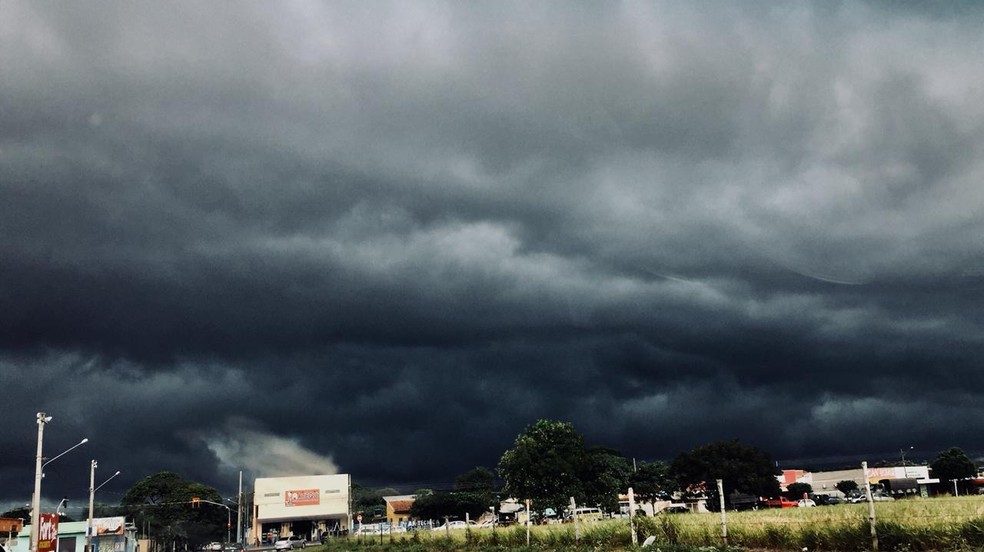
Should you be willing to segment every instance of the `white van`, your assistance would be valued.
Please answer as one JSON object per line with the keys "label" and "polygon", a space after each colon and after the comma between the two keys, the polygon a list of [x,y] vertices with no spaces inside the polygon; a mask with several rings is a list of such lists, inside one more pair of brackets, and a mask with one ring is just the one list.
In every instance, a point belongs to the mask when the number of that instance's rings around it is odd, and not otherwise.
{"label": "white van", "polygon": [[575,509],[574,516],[579,521],[600,521],[603,517],[603,512],[598,508],[580,507]]}

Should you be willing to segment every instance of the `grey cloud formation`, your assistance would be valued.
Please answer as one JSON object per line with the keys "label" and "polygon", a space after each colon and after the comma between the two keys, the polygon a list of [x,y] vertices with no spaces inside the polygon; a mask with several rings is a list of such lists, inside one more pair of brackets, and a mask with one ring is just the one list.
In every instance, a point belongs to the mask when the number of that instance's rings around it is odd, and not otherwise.
{"label": "grey cloud formation", "polygon": [[785,459],[862,458],[913,445],[926,457],[951,444],[980,452],[963,423],[981,416],[974,381],[982,348],[984,168],[980,9],[972,4],[840,3],[390,3],[42,4],[6,1],[0,8],[0,378],[6,390],[0,501],[14,504],[30,496],[36,410],[53,414],[46,451],[89,435],[88,449],[44,486],[51,496],[84,490],[88,455],[124,470],[118,489],[164,468],[230,490],[240,468],[253,477],[294,470],[341,471],[366,484],[441,485],[475,465],[493,466],[521,428],[541,417],[570,420],[593,442],[639,458],[666,458],[713,439],[739,437]]}

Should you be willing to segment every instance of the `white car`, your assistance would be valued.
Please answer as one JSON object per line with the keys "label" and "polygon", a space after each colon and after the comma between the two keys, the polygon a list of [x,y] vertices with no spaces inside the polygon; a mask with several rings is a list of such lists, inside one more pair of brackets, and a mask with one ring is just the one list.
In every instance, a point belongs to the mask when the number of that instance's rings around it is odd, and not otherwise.
{"label": "white car", "polygon": [[473,520],[466,523],[465,521],[451,521],[446,524],[438,527],[433,528],[433,531],[441,531],[448,530],[465,529],[471,526],[472,527],[476,526],[476,524]]}
{"label": "white car", "polygon": [[302,536],[298,535],[293,535],[288,537],[281,537],[274,543],[274,550],[292,550],[300,548],[301,549],[305,548],[306,543]]}
{"label": "white car", "polygon": [[805,498],[807,499],[802,499],[797,502],[797,506],[800,507],[815,507],[816,505],[815,501],[811,499]]}

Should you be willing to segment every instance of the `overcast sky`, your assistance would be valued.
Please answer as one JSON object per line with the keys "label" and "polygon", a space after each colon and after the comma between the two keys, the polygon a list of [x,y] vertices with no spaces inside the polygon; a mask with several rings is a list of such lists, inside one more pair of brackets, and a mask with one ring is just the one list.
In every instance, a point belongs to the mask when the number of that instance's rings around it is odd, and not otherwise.
{"label": "overcast sky", "polygon": [[878,459],[908,448],[926,460],[949,445],[980,452],[984,300],[984,9],[951,2],[165,2],[66,3],[7,0],[0,3],[0,424],[0,505],[29,503],[33,483],[37,411],[53,416],[43,439],[48,458],[87,436],[91,442],[47,467],[43,494],[46,505],[67,494],[78,508],[87,500],[89,459],[99,459],[97,479],[124,470],[96,499],[111,504],[139,478],[168,469],[233,495],[237,477],[346,472],[363,485],[440,486],[474,466],[494,467],[521,429],[540,418],[571,421],[590,444],[610,446],[638,459],[667,459],[713,439],[734,438],[761,447],[789,468],[802,458]]}

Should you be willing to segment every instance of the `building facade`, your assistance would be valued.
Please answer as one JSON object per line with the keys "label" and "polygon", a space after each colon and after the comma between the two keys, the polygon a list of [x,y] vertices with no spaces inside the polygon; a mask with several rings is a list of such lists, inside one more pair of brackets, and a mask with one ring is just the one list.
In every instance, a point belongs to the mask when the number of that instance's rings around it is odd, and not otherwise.
{"label": "building facade", "polygon": [[[127,524],[124,517],[93,518],[93,552],[138,552],[139,548],[133,524]],[[84,552],[86,548],[86,536],[89,520],[84,521],[58,523],[54,530],[54,537],[55,546],[51,547],[53,552]],[[9,542],[7,548],[8,552],[28,552],[30,545],[30,537],[31,527],[27,524],[17,537]],[[41,545],[39,541],[39,550]]]}
{"label": "building facade", "polygon": [[347,474],[299,476],[255,479],[254,485],[254,499],[249,544],[269,542],[280,536],[300,535],[309,540],[317,540],[326,535],[347,533],[352,530],[351,507],[351,477]]}
{"label": "building facade", "polygon": [[410,508],[417,499],[417,495],[399,495],[397,496],[384,496],[383,498],[386,502],[386,520],[392,525],[402,525],[410,521]]}

